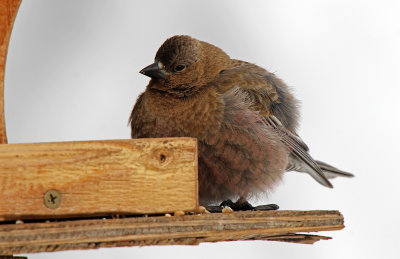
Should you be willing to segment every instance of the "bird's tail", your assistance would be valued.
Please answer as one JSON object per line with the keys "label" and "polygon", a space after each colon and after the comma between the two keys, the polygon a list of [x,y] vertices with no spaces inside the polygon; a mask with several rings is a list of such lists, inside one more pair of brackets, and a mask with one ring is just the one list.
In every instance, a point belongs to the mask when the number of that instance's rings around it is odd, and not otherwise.
{"label": "bird's tail", "polygon": [[[318,168],[321,170],[322,175],[316,173],[314,168],[311,167],[306,163],[302,160],[292,154],[287,170],[288,171],[295,171],[300,172],[307,173],[313,177],[316,181],[325,186],[332,188],[332,186],[328,180],[339,176],[344,177],[353,177],[354,175],[348,172],[343,171],[336,168],[326,163],[321,161],[313,160]],[[327,181],[330,185],[325,184]]]}
{"label": "bird's tail", "polygon": [[354,177],[354,175],[350,173],[336,168],[324,162],[316,160],[317,165],[320,167],[324,174],[328,179],[331,179],[339,176],[340,177]]}

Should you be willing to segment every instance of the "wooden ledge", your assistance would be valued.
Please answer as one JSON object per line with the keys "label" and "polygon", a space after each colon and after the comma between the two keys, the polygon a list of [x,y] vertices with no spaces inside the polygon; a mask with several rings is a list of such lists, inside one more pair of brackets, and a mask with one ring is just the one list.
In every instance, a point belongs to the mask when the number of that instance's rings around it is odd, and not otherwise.
{"label": "wooden ledge", "polygon": [[269,240],[311,244],[322,239],[331,239],[326,237],[304,234],[295,234],[299,232],[308,232],[338,230],[344,228],[341,212],[335,211],[249,211],[217,214],[203,214],[179,216],[162,216],[132,217],[116,219],[100,219],[72,220],[55,222],[10,224],[0,224],[0,254],[14,254],[83,249],[95,249],[103,247],[137,246],[154,245],[196,245],[202,242],[211,242],[241,240]]}
{"label": "wooden ledge", "polygon": [[0,144],[0,221],[12,220],[65,218],[70,217],[85,217],[104,216],[116,214],[153,214],[173,212],[177,210],[188,211],[196,211],[198,204],[197,159],[197,140],[192,138],[172,138],[152,139],[141,139],[85,141],[19,144]]}

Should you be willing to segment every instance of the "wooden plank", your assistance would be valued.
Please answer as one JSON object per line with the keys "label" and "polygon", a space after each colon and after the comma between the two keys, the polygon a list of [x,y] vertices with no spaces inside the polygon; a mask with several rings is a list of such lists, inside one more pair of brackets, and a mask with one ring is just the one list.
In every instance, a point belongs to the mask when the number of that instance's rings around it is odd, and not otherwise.
{"label": "wooden plank", "polygon": [[0,254],[15,254],[56,251],[79,249],[94,249],[104,247],[131,246],[158,245],[196,245],[202,242],[210,242],[240,240],[268,240],[307,243],[312,243],[321,239],[330,239],[325,237],[303,234],[293,234],[299,232],[339,230],[343,228],[343,216],[337,211],[250,211],[232,213],[173,216],[132,217],[117,219],[100,219],[39,223],[10,224],[0,225]]}
{"label": "wooden plank", "polygon": [[[177,210],[190,211],[196,211],[198,204],[197,169],[197,140],[192,138],[166,138],[162,139],[149,139],[65,142],[52,143],[14,144],[0,145],[0,216],[1,220],[36,218],[68,217],[119,214],[129,214],[133,213],[146,214],[172,212]],[[59,206],[55,208],[46,208],[46,200],[51,202],[51,198],[56,203],[61,200]],[[54,194],[45,198],[45,194],[50,190],[54,190],[60,195]]]}
{"label": "wooden plank", "polygon": [[0,144],[4,144],[7,143],[6,130],[5,126],[4,105],[4,88],[5,68],[7,53],[9,42],[10,37],[16,15],[21,2],[21,0],[0,0]]}

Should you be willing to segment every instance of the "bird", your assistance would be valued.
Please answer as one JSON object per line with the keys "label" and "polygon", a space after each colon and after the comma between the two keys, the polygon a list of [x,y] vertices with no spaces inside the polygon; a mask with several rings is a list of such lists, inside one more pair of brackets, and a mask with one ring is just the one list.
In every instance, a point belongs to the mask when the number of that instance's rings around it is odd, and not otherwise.
{"label": "bird", "polygon": [[[220,48],[214,45],[187,35],[176,35],[167,39],[156,52],[154,63],[143,68],[140,73],[151,78],[144,92],[139,95],[133,108],[129,120],[132,138],[192,137],[198,139],[198,162],[199,196],[200,204],[207,206],[221,207],[229,206],[236,210],[258,209],[247,200],[271,192],[281,182],[283,174],[288,171],[295,171],[309,174],[320,184],[329,188],[333,187],[329,179],[337,176],[352,177],[351,173],[340,170],[324,162],[312,159],[309,148],[296,132],[299,124],[299,102],[294,96],[291,89],[276,75],[255,64],[237,59],[233,59]],[[278,205],[257,206],[261,209],[277,209]]]}

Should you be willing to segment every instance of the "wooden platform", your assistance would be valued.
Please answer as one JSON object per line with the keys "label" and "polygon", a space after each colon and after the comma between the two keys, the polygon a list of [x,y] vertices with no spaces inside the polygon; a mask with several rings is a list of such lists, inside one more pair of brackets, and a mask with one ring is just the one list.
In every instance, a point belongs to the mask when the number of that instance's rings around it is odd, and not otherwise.
{"label": "wooden platform", "polygon": [[304,234],[295,234],[299,232],[308,232],[338,230],[343,228],[343,216],[337,211],[275,211],[242,212],[189,215],[181,216],[164,216],[132,217],[116,219],[104,219],[72,220],[56,222],[12,224],[0,224],[0,254],[14,254],[44,252],[78,249],[93,249],[106,247],[160,245],[196,245],[202,242],[211,242],[235,240],[269,240],[311,244],[321,239],[330,239],[326,237]]}
{"label": "wooden platform", "polygon": [[14,144],[0,145],[0,221],[38,218],[77,217],[82,216],[89,217],[101,215],[122,214],[152,214],[172,212],[176,210],[189,211],[196,211],[198,206],[197,157],[197,140],[192,138],[164,138],[162,139],[138,139],[44,143]]}

